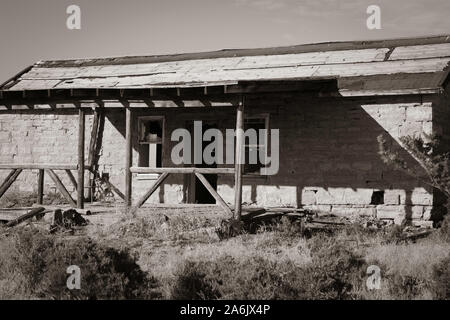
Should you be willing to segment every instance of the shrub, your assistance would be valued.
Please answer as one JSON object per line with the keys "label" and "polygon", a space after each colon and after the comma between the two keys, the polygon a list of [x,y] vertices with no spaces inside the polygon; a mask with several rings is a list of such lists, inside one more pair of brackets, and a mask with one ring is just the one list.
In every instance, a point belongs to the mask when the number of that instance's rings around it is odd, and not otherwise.
{"label": "shrub", "polygon": [[312,263],[305,267],[299,267],[290,261],[276,262],[260,257],[248,257],[238,260],[230,256],[222,256],[212,261],[185,261],[175,274],[175,278],[171,293],[171,299],[276,299],[348,299],[353,297],[352,293],[355,283],[362,283],[364,274],[364,262],[362,258],[344,245],[335,243],[330,237],[324,244],[324,239],[316,239],[312,245],[313,258]]}
{"label": "shrub", "polygon": [[425,279],[421,277],[412,275],[405,275],[397,273],[387,274],[387,278],[389,285],[389,292],[391,296],[397,299],[409,300],[414,299],[420,297],[423,293],[428,291],[429,287],[429,282]]}
{"label": "shrub", "polygon": [[[15,278],[20,280],[24,292],[31,297],[46,299],[123,299],[154,298],[158,297],[155,280],[142,271],[136,263],[136,258],[131,256],[127,250],[119,250],[94,242],[86,237],[70,240],[58,239],[34,228],[28,229],[20,228],[7,237],[9,252],[2,251],[0,255],[8,260],[2,259],[0,266],[6,270],[12,270],[11,266],[15,266]],[[67,267],[73,265],[79,266],[81,271],[81,290],[68,290],[66,283],[68,276],[66,272]],[[11,280],[11,274],[6,274],[0,270],[0,280],[4,283]]]}
{"label": "shrub", "polygon": [[360,284],[363,280],[365,276],[365,268],[366,264],[362,256],[356,253],[351,248],[349,244],[338,242],[332,237],[327,237],[322,235],[312,238],[310,244],[310,249],[312,256],[312,263],[305,274],[310,278],[307,282],[312,283],[315,298],[320,299],[345,299],[352,298],[352,291],[356,285]]}
{"label": "shrub", "polygon": [[439,229],[439,234],[442,240],[443,240],[446,242],[450,243],[450,213],[448,213],[444,218],[444,219],[441,224],[440,231]]}
{"label": "shrub", "polygon": [[398,244],[403,241],[405,241],[404,235],[403,232],[404,227],[403,225],[399,225],[393,224],[386,229],[384,235],[384,241],[388,244],[392,243],[393,244]]}
{"label": "shrub", "polygon": [[450,254],[446,258],[436,265],[434,266],[433,271],[433,298],[441,300],[446,299],[450,299]]}

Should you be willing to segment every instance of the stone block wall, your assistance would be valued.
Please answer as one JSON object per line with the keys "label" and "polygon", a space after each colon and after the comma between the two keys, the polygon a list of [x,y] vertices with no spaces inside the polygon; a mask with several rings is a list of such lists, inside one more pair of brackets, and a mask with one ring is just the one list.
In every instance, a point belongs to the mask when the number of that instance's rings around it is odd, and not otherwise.
{"label": "stone block wall", "polygon": [[[270,113],[270,128],[280,130],[280,169],[277,175],[264,177],[244,177],[243,202],[259,206],[286,206],[303,207],[346,216],[372,216],[391,219],[398,223],[405,217],[416,219],[429,219],[435,201],[432,190],[415,179],[386,166],[379,157],[377,137],[384,132],[393,146],[402,149],[399,138],[406,135],[430,134],[436,130],[444,114],[448,115],[440,99],[428,100],[423,97],[392,97],[368,99],[317,98],[300,96],[271,96],[246,99],[246,114]],[[77,112],[63,110],[55,112],[30,111],[18,113],[0,112],[0,163],[38,162],[76,163],[78,120]],[[176,142],[169,141],[172,130],[184,127],[195,120],[210,120],[223,130],[227,128],[233,129],[235,124],[235,110],[224,108],[171,108],[134,111],[133,165],[138,165],[139,147],[137,140],[137,116],[165,115],[165,138],[163,146],[163,166],[174,166],[171,162],[170,153]],[[99,170],[110,175],[110,181],[123,191],[124,187],[125,131],[125,113],[121,110],[107,110],[104,127]],[[186,178],[181,175],[172,175],[147,202],[152,203],[181,203],[186,201]],[[218,191],[228,203],[233,203],[234,193],[234,182],[231,176],[218,176]],[[23,173],[13,187],[22,190],[36,190],[37,172]],[[154,179],[133,175],[133,198],[138,198],[154,183]],[[88,114],[86,129],[86,151],[89,144],[92,116]],[[50,179],[46,178],[47,187],[52,188]],[[68,180],[61,174],[68,186]]]}
{"label": "stone block wall", "polygon": [[[0,112],[0,163],[7,164],[41,163],[77,165],[78,113],[75,111],[24,111]],[[38,170],[24,170],[12,185],[8,192],[37,192]],[[75,191],[69,179],[64,171],[56,171],[68,190],[75,196]],[[56,188],[49,176],[45,176],[45,191],[56,192]],[[92,121],[92,116],[88,115],[86,119],[86,137],[90,136]],[[0,179],[4,179],[10,170],[0,170]],[[88,141],[85,146],[87,153],[88,147]]]}

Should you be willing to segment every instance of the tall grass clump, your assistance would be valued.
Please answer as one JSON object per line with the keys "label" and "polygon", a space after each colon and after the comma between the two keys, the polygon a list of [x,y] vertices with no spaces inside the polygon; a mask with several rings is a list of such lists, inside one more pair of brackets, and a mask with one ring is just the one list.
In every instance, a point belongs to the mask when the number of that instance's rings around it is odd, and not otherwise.
{"label": "tall grass clump", "polygon": [[[136,258],[129,254],[127,250],[119,250],[100,243],[97,243],[86,237],[71,239],[62,239],[35,228],[18,228],[13,231],[3,232],[1,237],[0,264],[0,297],[6,299],[10,298],[61,299],[128,299],[157,298],[158,296],[156,280],[144,273],[136,263]],[[77,265],[81,271],[81,288],[72,290],[67,289],[67,267]]]}

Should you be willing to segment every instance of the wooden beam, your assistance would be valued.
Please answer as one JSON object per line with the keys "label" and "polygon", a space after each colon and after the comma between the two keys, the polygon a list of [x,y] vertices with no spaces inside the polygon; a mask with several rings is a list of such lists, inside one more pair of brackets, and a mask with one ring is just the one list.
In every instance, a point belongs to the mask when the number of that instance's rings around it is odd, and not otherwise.
{"label": "wooden beam", "polygon": [[244,146],[244,99],[243,97],[237,108],[236,121],[236,135],[235,158],[235,204],[234,217],[237,221],[241,219],[242,200],[242,177],[243,165],[242,160],[244,156],[243,148]]}
{"label": "wooden beam", "polygon": [[60,192],[65,198],[69,203],[71,206],[76,207],[77,205],[73,199],[72,198],[70,194],[65,187],[55,172],[51,169],[46,169],[47,174],[48,174],[55,184],[57,188]]}
{"label": "wooden beam", "polygon": [[15,219],[10,221],[6,224],[6,227],[12,227],[24,221],[32,218],[38,215],[43,213],[45,210],[46,209],[42,207],[38,207],[31,210],[27,213],[23,215],[22,215]]}
{"label": "wooden beam", "polygon": [[104,182],[110,187],[112,191],[118,195],[119,197],[125,201],[126,197],[125,196],[120,190],[121,189],[119,189],[109,181]]}
{"label": "wooden beam", "polygon": [[230,217],[233,216],[233,213],[229,207],[222,198],[217,192],[211,185],[208,181],[203,174],[196,172],[195,174],[205,187],[215,199],[216,201],[224,210]]}
{"label": "wooden beam", "polygon": [[186,167],[160,168],[138,167],[131,167],[130,170],[133,173],[154,173],[158,174],[167,173],[190,174],[194,173],[209,174],[234,174],[235,168],[208,168]]}
{"label": "wooden beam", "polygon": [[78,184],[74,176],[70,170],[65,170],[65,171],[71,182],[74,187],[75,190],[78,190]]}
{"label": "wooden beam", "polygon": [[94,118],[92,126],[90,141],[88,154],[88,158],[87,163],[89,167],[92,167],[94,162],[97,142],[98,132],[99,131],[100,115],[99,111],[96,108],[94,111]]}
{"label": "wooden beam", "polygon": [[169,173],[165,172],[157,179],[148,192],[143,195],[137,202],[134,207],[130,210],[130,213],[134,214],[137,210],[139,208],[145,203],[148,199],[158,188],[164,181],[169,175]]}
{"label": "wooden beam", "polygon": [[77,197],[77,208],[82,209],[84,208],[84,184],[85,158],[84,160],[85,154],[85,111],[80,108],[79,111],[79,121],[78,144],[78,174]]}
{"label": "wooden beam", "polygon": [[0,188],[4,186],[2,185],[6,185],[4,184],[13,176],[16,171],[16,169],[12,169],[5,179],[4,180],[0,187]]}
{"label": "wooden beam", "polygon": [[44,188],[44,170],[42,169],[40,169],[38,175],[38,188],[37,203],[42,205],[43,204]]}
{"label": "wooden beam", "polygon": [[12,184],[17,178],[22,171],[22,169],[16,169],[12,175],[8,175],[7,180],[5,180],[0,188],[0,197],[2,197]]}
{"label": "wooden beam", "polygon": [[126,132],[125,136],[126,140],[125,151],[125,201],[127,207],[131,206],[132,202],[132,174],[130,170],[132,163],[132,114],[130,108],[126,108]]}
{"label": "wooden beam", "polygon": [[41,169],[62,170],[77,170],[79,166],[75,165],[61,164],[51,164],[45,163],[47,164],[0,164],[0,170],[3,169],[29,169],[34,170]]}

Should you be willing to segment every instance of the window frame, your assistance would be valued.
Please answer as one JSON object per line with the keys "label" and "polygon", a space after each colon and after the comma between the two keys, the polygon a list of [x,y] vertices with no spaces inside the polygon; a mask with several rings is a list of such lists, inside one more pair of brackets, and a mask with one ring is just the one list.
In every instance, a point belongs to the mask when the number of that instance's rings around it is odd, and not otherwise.
{"label": "window frame", "polygon": [[[254,113],[250,114],[244,114],[244,130],[245,128],[245,120],[250,119],[264,119],[266,134],[265,157],[267,158],[270,147],[270,113]],[[261,174],[260,170],[259,170],[255,172],[245,172],[245,165],[244,163],[243,177],[248,178],[267,178],[267,176]],[[248,144],[244,140],[244,148],[247,148]],[[258,151],[258,161],[259,159],[259,149]],[[260,167],[263,169],[264,165]],[[248,160],[250,159],[246,159],[246,163]],[[259,132],[256,133],[259,135]],[[258,143],[258,147],[260,146]]]}
{"label": "window frame", "polygon": [[[149,145],[149,149],[151,144],[161,144],[161,166],[163,165],[164,153],[165,135],[165,131],[166,123],[165,116],[161,116],[138,116],[138,134],[137,138],[139,146],[145,145]],[[162,133],[160,142],[151,142],[141,141],[141,136],[143,123],[147,121],[161,121],[162,127]],[[138,173],[137,176],[138,180],[154,180],[159,178],[160,174],[156,173]],[[149,158],[150,160],[150,155]]]}

